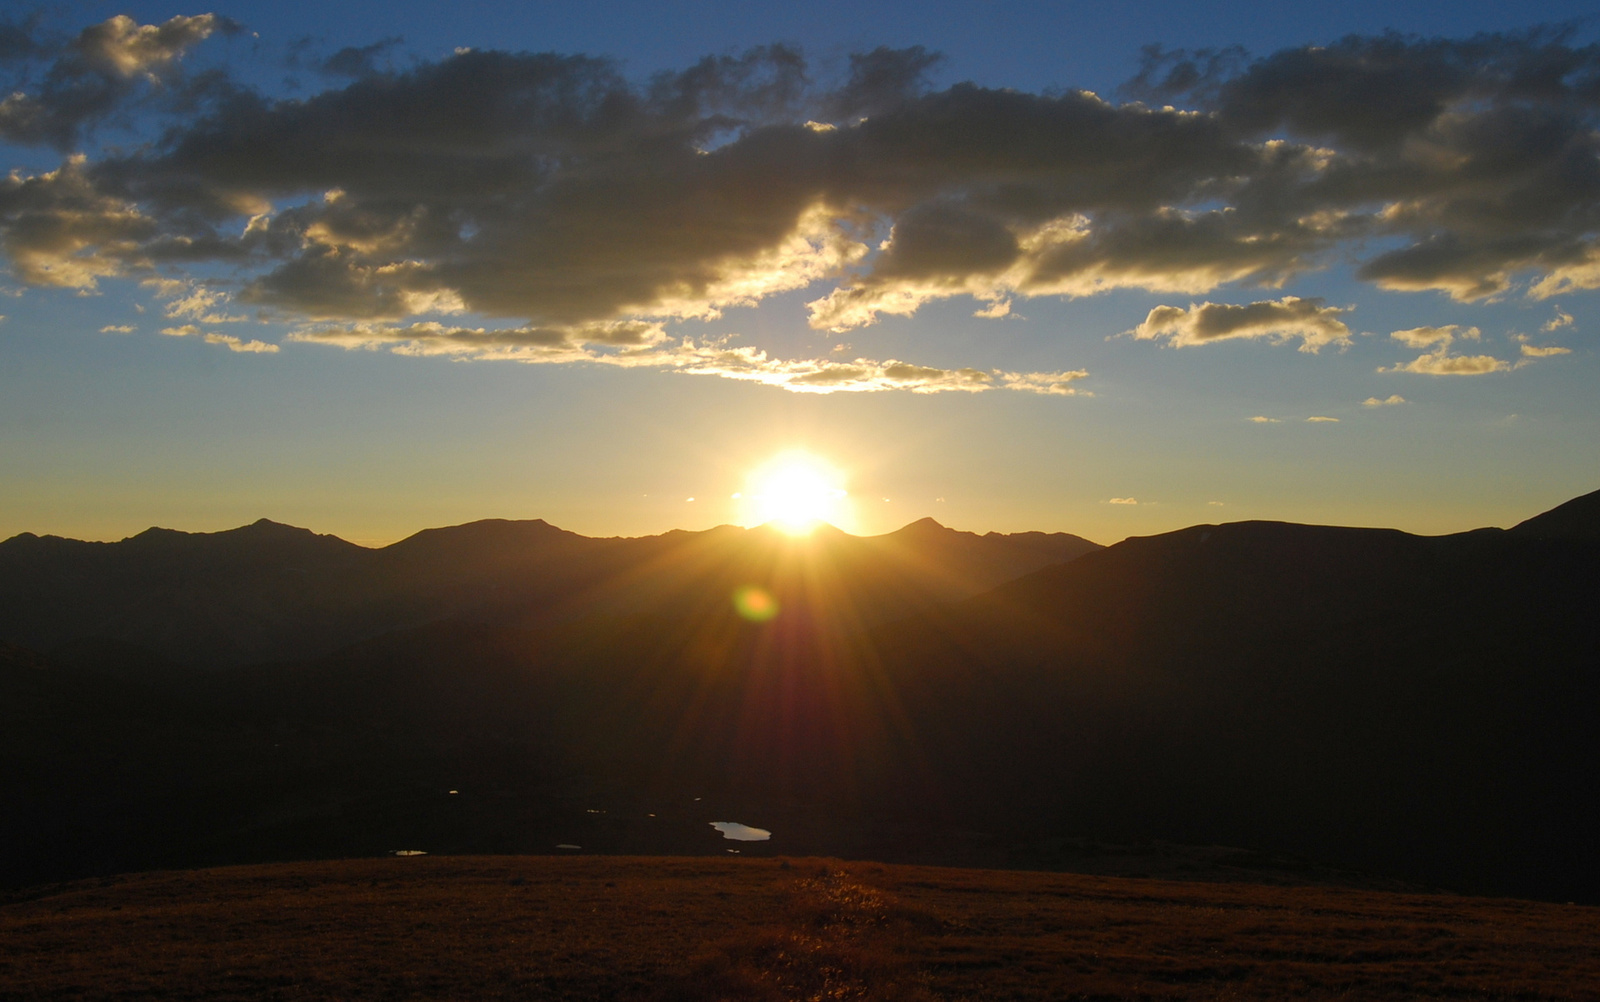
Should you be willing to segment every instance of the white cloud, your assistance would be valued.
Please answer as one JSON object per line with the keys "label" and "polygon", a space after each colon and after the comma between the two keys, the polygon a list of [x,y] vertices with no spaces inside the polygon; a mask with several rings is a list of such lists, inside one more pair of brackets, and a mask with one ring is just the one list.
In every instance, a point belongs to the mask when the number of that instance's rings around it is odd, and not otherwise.
{"label": "white cloud", "polygon": [[1392,406],[1404,404],[1408,402],[1405,398],[1398,394],[1393,394],[1386,398],[1370,397],[1362,402],[1362,406],[1369,407],[1373,407]]}
{"label": "white cloud", "polygon": [[1306,421],[1312,423],[1337,423],[1341,420],[1335,417],[1318,415],[1306,417]]}

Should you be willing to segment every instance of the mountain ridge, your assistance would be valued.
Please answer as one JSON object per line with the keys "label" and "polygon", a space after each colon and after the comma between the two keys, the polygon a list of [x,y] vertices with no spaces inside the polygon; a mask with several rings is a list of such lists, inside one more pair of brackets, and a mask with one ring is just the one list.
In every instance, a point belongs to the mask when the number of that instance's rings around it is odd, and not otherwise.
{"label": "mountain ridge", "polygon": [[980,537],[947,529],[919,530],[913,546],[900,536],[855,537],[830,527],[800,542],[774,528],[729,526],[640,537],[587,537],[538,520],[487,519],[421,531],[384,547],[370,548],[264,518],[233,529],[198,534],[155,527],[116,542],[91,542],[22,533],[0,543],[0,637],[48,652],[102,640],[140,646],[169,661],[224,665],[315,656],[369,636],[452,616],[512,617],[530,623],[545,615],[568,616],[573,601],[611,589],[618,603],[649,604],[674,591],[674,559],[704,564],[703,585],[728,592],[744,582],[707,578],[718,567],[758,577],[788,554],[810,549],[824,560],[893,569],[882,583],[889,607],[965,597],[1052,562],[1074,558],[1098,545],[1069,534]]}
{"label": "mountain ridge", "polygon": [[[118,868],[380,852],[400,845],[450,852],[548,852],[559,841],[630,853],[673,851],[704,821],[731,817],[775,832],[787,852],[884,858],[955,859],[975,837],[1005,864],[1044,869],[1078,866],[1068,843],[1226,845],[1465,892],[1600,902],[1600,734],[1591,724],[1600,696],[1600,546],[1581,537],[1490,528],[1427,538],[1396,530],[1256,521],[1192,526],[1054,560],[979,589],[994,560],[1014,570],[1012,543],[922,527],[933,542],[851,537],[812,549],[778,533],[732,529],[605,542],[575,537],[584,561],[510,562],[486,578],[440,576],[432,593],[392,568],[343,608],[293,603],[300,590],[260,590],[247,618],[227,620],[213,595],[150,592],[125,621],[181,635],[208,616],[272,643],[285,630],[322,646],[298,658],[219,671],[178,670],[100,633],[63,664],[0,647],[0,687],[17,695],[0,710],[15,717],[0,767],[0,799],[16,808],[0,818],[0,883]],[[746,618],[732,593],[764,588],[763,615]],[[662,805],[679,805],[683,827],[669,838]]]}

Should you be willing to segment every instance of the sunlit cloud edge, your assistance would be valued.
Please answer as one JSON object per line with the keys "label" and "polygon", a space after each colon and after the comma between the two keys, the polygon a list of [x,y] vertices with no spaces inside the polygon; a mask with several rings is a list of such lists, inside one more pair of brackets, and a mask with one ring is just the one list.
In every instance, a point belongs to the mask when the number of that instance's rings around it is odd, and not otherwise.
{"label": "sunlit cloud edge", "polygon": [[432,321],[401,326],[370,324],[307,327],[287,335],[290,341],[337,346],[350,350],[383,350],[406,356],[441,356],[459,360],[520,362],[526,364],[564,364],[585,363],[632,368],[650,368],[757,383],[799,393],[871,392],[900,391],[922,394],[953,392],[977,393],[1000,389],[1055,396],[1092,396],[1072,384],[1089,376],[1087,369],[1028,372],[923,366],[894,359],[878,360],[859,358],[848,361],[818,358],[780,359],[757,347],[729,345],[727,337],[713,342],[667,336],[659,323],[636,321],[554,328],[527,327],[492,330],[448,326]]}

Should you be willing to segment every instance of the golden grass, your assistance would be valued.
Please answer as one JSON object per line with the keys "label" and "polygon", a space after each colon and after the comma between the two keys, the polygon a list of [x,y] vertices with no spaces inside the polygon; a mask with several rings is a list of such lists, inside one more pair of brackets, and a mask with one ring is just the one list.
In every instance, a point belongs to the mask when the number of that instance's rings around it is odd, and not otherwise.
{"label": "golden grass", "polygon": [[1406,999],[1419,998],[1600,999],[1600,909],[1518,901],[1341,889],[1214,884],[804,860],[590,857],[418,857],[273,865],[137,875],[61,886],[0,907],[0,999],[648,999],[657,1002],[806,999],[924,1002],[936,999]]}

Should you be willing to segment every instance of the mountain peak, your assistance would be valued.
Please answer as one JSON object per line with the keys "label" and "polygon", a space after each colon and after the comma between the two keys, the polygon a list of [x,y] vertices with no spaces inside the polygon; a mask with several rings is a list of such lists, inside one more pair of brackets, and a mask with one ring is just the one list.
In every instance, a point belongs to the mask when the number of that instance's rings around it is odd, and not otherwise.
{"label": "mountain peak", "polygon": [[154,526],[136,534],[128,539],[147,542],[158,540],[191,539],[255,538],[269,535],[274,536],[316,536],[312,530],[281,523],[265,518],[260,518],[254,522],[229,529],[207,532],[194,532]]}
{"label": "mountain peak", "polygon": [[288,534],[301,535],[317,535],[312,530],[283,523],[279,523],[264,517],[253,522],[235,529],[225,531],[231,533],[255,535],[284,535]]}

